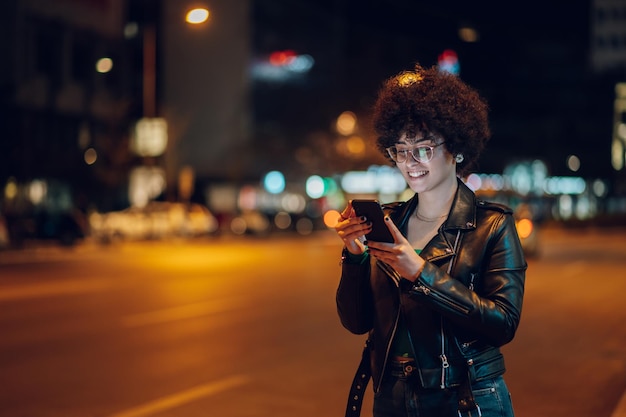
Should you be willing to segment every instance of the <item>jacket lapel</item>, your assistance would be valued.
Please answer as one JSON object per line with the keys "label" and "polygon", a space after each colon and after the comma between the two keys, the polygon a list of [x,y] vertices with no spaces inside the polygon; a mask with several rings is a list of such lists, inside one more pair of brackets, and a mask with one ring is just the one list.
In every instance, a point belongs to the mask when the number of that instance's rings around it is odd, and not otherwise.
{"label": "jacket lapel", "polygon": [[[451,210],[448,217],[439,230],[439,232],[424,248],[420,254],[425,260],[438,263],[443,262],[454,255],[454,243],[459,231],[464,231],[471,230],[476,228],[476,213],[475,194],[458,178],[458,186]],[[410,217],[418,204],[418,196],[416,193],[412,198],[398,208],[392,215],[392,219],[402,233],[406,236]]]}

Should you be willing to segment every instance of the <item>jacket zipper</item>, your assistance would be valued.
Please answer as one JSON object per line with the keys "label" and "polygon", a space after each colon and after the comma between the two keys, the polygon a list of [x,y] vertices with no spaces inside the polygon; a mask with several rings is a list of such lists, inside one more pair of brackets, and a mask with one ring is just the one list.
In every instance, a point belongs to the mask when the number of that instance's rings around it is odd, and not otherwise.
{"label": "jacket zipper", "polygon": [[422,284],[412,286],[414,291],[422,292],[425,296],[429,296],[433,298],[438,302],[456,311],[467,315],[470,311],[470,309],[442,295],[437,292],[433,291],[424,285]]}
{"label": "jacket zipper", "polygon": [[396,316],[391,336],[387,345],[384,358],[383,369],[379,378],[376,385],[376,391],[379,388],[382,381],[388,360],[389,353],[396,333],[400,315],[402,310],[398,309],[398,313]]}
{"label": "jacket zipper", "polygon": [[445,373],[447,368],[449,368],[449,363],[446,355],[445,354],[445,338],[444,331],[443,316],[440,320],[441,338],[441,353],[440,357],[442,364],[441,382],[440,386],[441,390],[445,388]]}
{"label": "jacket zipper", "polygon": [[[442,364],[440,389],[446,389],[446,370],[450,367],[445,351],[445,337],[443,316],[440,316],[440,321],[441,353],[440,357]],[[443,303],[458,311],[468,313],[469,309],[456,303],[440,294],[430,291],[429,289],[422,285],[424,289],[428,290],[428,294],[432,295]],[[454,257],[450,260],[447,271],[450,276],[460,240],[460,231],[458,229],[453,248],[453,253]]]}
{"label": "jacket zipper", "polygon": [[[397,313],[393,327],[392,333],[388,343],[386,347],[383,366],[383,371],[380,376],[378,381],[376,381],[376,392],[380,388],[388,360],[388,356],[396,333],[399,320],[401,312],[401,305]],[[395,270],[385,263],[378,261],[377,263],[380,268],[387,273],[388,276],[392,278],[399,292],[400,292],[399,282],[400,278],[399,274]]]}
{"label": "jacket zipper", "polygon": [[470,282],[468,288],[473,291],[474,289],[474,282],[476,275],[476,273],[471,273],[470,276],[471,277]]}

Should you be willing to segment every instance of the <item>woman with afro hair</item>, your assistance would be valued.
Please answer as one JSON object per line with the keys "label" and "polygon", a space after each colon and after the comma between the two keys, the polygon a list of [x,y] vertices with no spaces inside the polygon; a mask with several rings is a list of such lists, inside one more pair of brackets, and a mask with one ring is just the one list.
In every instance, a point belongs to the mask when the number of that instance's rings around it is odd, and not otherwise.
{"label": "woman with afro hair", "polygon": [[526,264],[511,211],[508,207],[479,200],[461,179],[476,162],[490,135],[487,104],[476,91],[452,74],[440,72],[436,67],[425,69],[417,64],[414,70],[403,72],[385,81],[374,106],[374,126],[378,135],[377,146],[398,169],[415,195],[407,201],[383,205],[384,222],[393,237],[393,243],[365,239],[372,229],[372,219],[357,215],[351,201],[343,211],[335,229],[343,244],[341,277],[336,296],[338,313],[343,326],[354,334],[368,334],[362,361],[350,392],[346,415],[359,416],[364,389],[371,376],[374,393],[373,417],[456,417],[460,416],[509,417],[514,415],[509,391],[503,378],[505,367],[500,347],[513,339],[520,321],[524,289]]}

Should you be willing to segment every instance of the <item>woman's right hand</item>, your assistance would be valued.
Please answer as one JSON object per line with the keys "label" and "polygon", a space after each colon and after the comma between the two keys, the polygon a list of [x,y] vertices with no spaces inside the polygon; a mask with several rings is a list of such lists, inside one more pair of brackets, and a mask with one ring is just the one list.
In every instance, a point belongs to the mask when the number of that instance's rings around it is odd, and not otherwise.
{"label": "woman's right hand", "polygon": [[363,217],[356,217],[350,200],[348,204],[340,214],[340,218],[334,228],[339,238],[343,241],[346,248],[351,254],[358,255],[364,253],[366,249],[360,238],[371,231],[372,227],[370,222],[369,222]]}

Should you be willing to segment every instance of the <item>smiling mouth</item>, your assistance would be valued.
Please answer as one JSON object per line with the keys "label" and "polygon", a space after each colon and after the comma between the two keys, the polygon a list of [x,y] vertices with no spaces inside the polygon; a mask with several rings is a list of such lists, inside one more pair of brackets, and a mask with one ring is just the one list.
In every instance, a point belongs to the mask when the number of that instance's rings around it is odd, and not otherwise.
{"label": "smiling mouth", "polygon": [[428,171],[418,171],[414,172],[408,172],[408,176],[412,178],[419,178],[424,176],[428,174]]}

